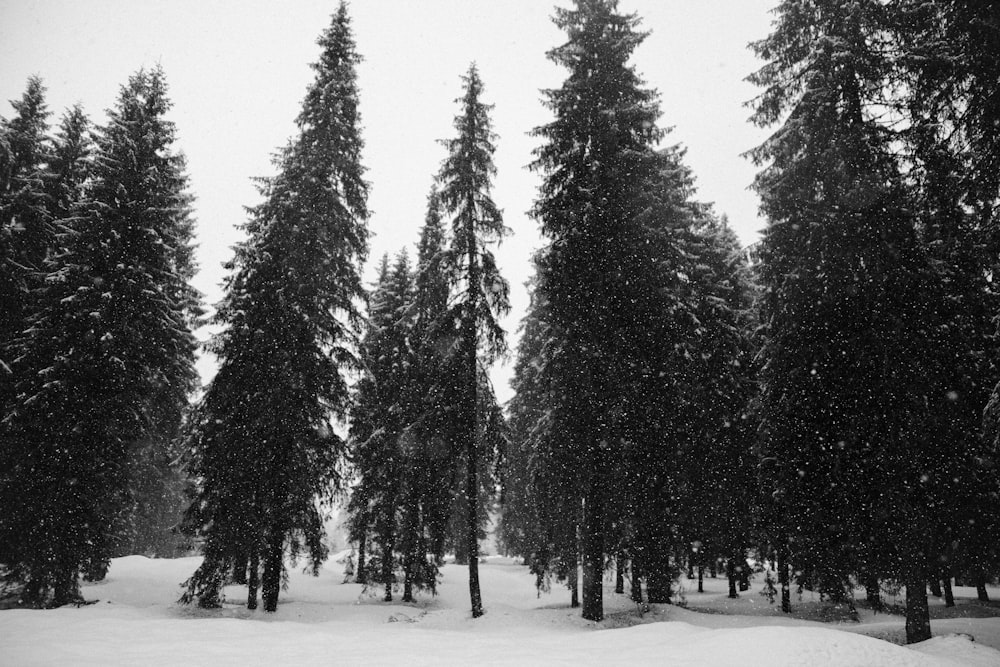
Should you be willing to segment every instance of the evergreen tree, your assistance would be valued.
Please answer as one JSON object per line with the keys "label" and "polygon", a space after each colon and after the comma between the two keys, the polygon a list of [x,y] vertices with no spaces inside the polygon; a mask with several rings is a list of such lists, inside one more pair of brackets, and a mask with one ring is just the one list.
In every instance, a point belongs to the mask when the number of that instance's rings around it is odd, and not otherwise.
{"label": "evergreen tree", "polygon": [[408,497],[404,501],[412,518],[407,532],[404,568],[407,581],[434,590],[438,571],[446,549],[450,515],[455,497],[459,494],[450,472],[456,468],[457,446],[448,409],[457,388],[441,382],[447,360],[447,352],[452,344],[452,331],[447,320],[450,285],[444,261],[447,243],[437,190],[435,185],[429,195],[426,215],[419,239],[414,299],[410,312],[413,319],[410,337],[413,357],[409,376],[412,412],[408,429],[410,449],[407,477]]}
{"label": "evergreen tree", "polygon": [[536,578],[536,588],[546,591],[550,590],[552,574],[559,581],[566,583],[571,592],[571,607],[579,606],[578,590],[579,542],[578,537],[580,513],[579,496],[571,491],[576,472],[567,456],[567,443],[559,439],[560,432],[551,416],[552,408],[558,404],[558,394],[547,385],[554,339],[546,318],[545,303],[533,279],[530,305],[522,324],[522,332],[511,386],[515,393],[508,406],[510,437],[503,462],[500,537],[505,548],[524,558]]}
{"label": "evergreen tree", "polygon": [[44,260],[53,246],[55,233],[47,193],[52,181],[49,165],[52,149],[47,137],[49,113],[45,103],[45,89],[40,79],[32,76],[20,100],[10,102],[17,114],[10,120],[0,119],[0,406],[5,406],[12,398],[14,382],[10,365],[18,354],[15,339],[20,336],[31,313],[30,294],[37,287],[44,272]]}
{"label": "evergreen tree", "polygon": [[[187,321],[192,292],[178,257],[190,253],[183,164],[172,149],[176,129],[164,116],[170,107],[161,70],[135,74],[122,89],[108,123],[97,132],[95,155],[83,201],[74,207],[69,233],[59,243],[65,248],[48,259],[46,280],[32,295],[40,304],[18,344],[21,354],[14,368],[17,394],[5,433],[0,497],[6,509],[0,527],[0,542],[8,546],[6,582],[20,584],[24,604],[60,605],[79,598],[79,576],[103,577],[115,544],[114,524],[128,502],[127,463],[136,446],[157,435],[165,409],[178,415],[195,385],[194,338]],[[61,143],[56,155],[64,160],[71,140]]]}
{"label": "evergreen tree", "polygon": [[191,471],[200,485],[188,512],[188,521],[204,539],[205,562],[188,582],[185,602],[197,597],[201,605],[218,605],[221,584],[233,569],[250,567],[250,606],[255,606],[258,573],[265,611],[275,611],[287,556],[306,554],[315,573],[326,555],[319,498],[327,497],[340,483],[345,445],[332,428],[331,418],[345,419],[350,401],[345,372],[357,368],[355,332],[362,317],[357,305],[364,295],[359,268],[367,253],[367,185],[362,176],[356,69],[358,60],[346,5],[342,3],[319,40],[321,54],[297,120],[298,134],[276,157],[277,176],[262,181],[263,202],[250,210],[247,241],[238,246],[216,322],[227,327],[211,345],[221,364],[198,409],[191,436]]}
{"label": "evergreen tree", "polygon": [[90,135],[90,122],[79,105],[75,105],[64,113],[59,124],[53,143],[51,156],[48,166],[52,175],[48,185],[50,215],[54,221],[64,220],[72,215],[72,206],[82,199],[87,178],[89,174],[93,147],[93,142]]}
{"label": "evergreen tree", "polygon": [[481,463],[488,460],[488,441],[481,438],[481,426],[492,422],[488,413],[482,413],[485,368],[505,351],[504,332],[496,321],[497,315],[509,311],[508,283],[501,277],[489,244],[498,243],[509,232],[503,224],[501,212],[491,198],[491,181],[495,171],[492,157],[495,150],[488,105],[481,101],[483,85],[474,63],[463,78],[464,96],[457,100],[462,109],[453,122],[458,136],[443,142],[448,152],[438,174],[440,202],[444,213],[451,218],[451,244],[442,261],[454,294],[446,319],[458,323],[453,346],[446,362],[449,381],[454,382],[457,393],[453,416],[456,441],[464,443],[464,469],[466,516],[465,536],[468,551],[470,596],[473,618],[483,614],[478,577],[478,541],[480,533]]}
{"label": "evergreen tree", "polygon": [[[997,389],[989,390],[998,382],[996,330],[993,319],[997,310],[997,235],[997,201],[1000,196],[1000,133],[997,129],[1000,118],[995,101],[998,85],[993,64],[1000,51],[999,9],[989,3],[921,3],[903,0],[892,5],[896,19],[892,33],[899,43],[898,73],[908,127],[902,134],[911,161],[912,200],[936,276],[933,311],[937,329],[938,387],[934,394],[935,438],[954,444],[954,455],[936,475],[945,490],[949,480],[960,480],[956,492],[944,490],[939,499],[955,513],[940,535],[938,542],[959,544],[959,549],[943,546],[941,576],[948,581],[953,572],[971,575],[985,596],[985,577],[1000,573],[1000,552],[996,549],[998,498],[996,475]],[[979,423],[987,402],[984,443]]]}
{"label": "evergreen tree", "polygon": [[537,150],[533,167],[546,175],[533,211],[549,243],[540,262],[539,290],[544,298],[553,335],[550,388],[554,392],[549,433],[558,433],[563,446],[557,453],[573,472],[552,481],[570,494],[579,490],[583,563],[583,617],[594,621],[603,619],[602,581],[614,463],[624,460],[625,416],[636,370],[623,352],[637,349],[635,322],[647,316],[651,300],[627,280],[640,270],[631,256],[643,242],[639,215],[647,204],[642,195],[659,177],[663,161],[653,148],[662,135],[656,124],[659,113],[656,93],[646,88],[627,60],[646,35],[637,31],[638,17],[619,14],[614,0],[579,0],[572,9],[557,9],[555,23],[568,34],[568,41],[547,55],[571,72],[561,88],[544,93],[556,120],[534,131],[547,142]]}
{"label": "evergreen tree", "polygon": [[[756,514],[756,461],[752,460],[754,426],[749,414],[750,402],[756,394],[751,342],[753,290],[745,255],[727,222],[710,214],[702,216],[694,227],[696,242],[693,262],[688,274],[692,309],[699,324],[688,362],[690,387],[684,392],[690,399],[688,433],[679,456],[680,477],[683,481],[680,514],[684,543],[693,547],[691,557],[700,571],[709,560],[727,563],[731,597],[736,597],[735,575],[745,568],[745,552],[751,542],[752,522]],[[746,576],[742,576],[740,589],[745,590]]]}
{"label": "evergreen tree", "polygon": [[750,78],[766,90],[755,102],[755,121],[763,126],[784,122],[752,155],[764,168],[755,180],[769,224],[761,247],[762,323],[766,329],[762,371],[761,426],[765,493],[775,500],[771,517],[772,538],[805,580],[833,599],[844,599],[852,573],[876,573],[905,583],[907,591],[907,641],[920,641],[930,636],[925,587],[946,517],[936,501],[950,488],[935,471],[948,469],[949,452],[936,435],[929,409],[939,401],[935,379],[941,371],[934,353],[940,331],[935,318],[935,282],[893,146],[894,138],[879,121],[891,63],[886,57],[883,3],[830,1],[781,3],[773,34],[753,46],[767,64]]}
{"label": "evergreen tree", "polygon": [[[360,344],[361,360],[364,371],[354,388],[349,435],[350,459],[356,477],[348,505],[349,521],[349,538],[359,544],[359,557],[356,582],[368,585],[372,562],[371,553],[371,532],[376,519],[376,513],[385,503],[379,496],[378,472],[382,459],[376,432],[379,427],[380,409],[379,386],[373,371],[382,354],[375,344],[387,318],[381,317],[378,295],[388,282],[390,266],[388,254],[384,254],[380,260],[377,276],[368,305],[369,310],[366,329]],[[373,574],[382,572],[377,562]]]}
{"label": "evergreen tree", "polygon": [[507,407],[511,434],[510,445],[504,456],[502,471],[501,519],[497,532],[504,549],[511,554],[523,557],[528,565],[535,559],[534,554],[541,552],[544,540],[539,513],[542,509],[535,495],[531,477],[532,435],[544,414],[545,404],[538,382],[543,350],[546,339],[540,304],[533,281],[529,281],[530,299],[529,308],[523,319],[511,386],[514,395]]}
{"label": "evergreen tree", "polygon": [[[144,442],[130,449],[128,471],[130,499],[115,527],[114,556],[142,553],[170,556],[180,544],[173,531],[183,511],[185,479],[175,462],[180,455],[177,438],[187,402],[173,402],[167,394],[157,404],[156,427]],[[90,169],[92,149],[89,121],[78,105],[69,109],[62,117],[53,144],[49,166],[51,177],[47,185],[50,214],[54,224],[62,224],[73,215],[73,206],[81,199]],[[188,328],[197,329],[201,313],[200,296],[189,286],[196,270],[193,257],[193,220],[191,216],[191,197],[186,191],[185,165],[182,156],[174,155],[171,166],[178,181],[178,193],[175,210],[178,239],[174,246],[176,270],[183,280],[175,284],[179,291],[172,296],[181,304],[188,317]]]}
{"label": "evergreen tree", "polygon": [[412,275],[407,254],[402,250],[390,268],[388,258],[384,256],[378,283],[370,299],[369,328],[362,345],[365,374],[359,384],[351,431],[352,439],[352,457],[360,476],[351,505],[356,532],[370,533],[379,551],[369,550],[366,581],[385,584],[385,601],[391,601],[397,565],[403,565],[406,572],[404,598],[411,602],[413,584],[422,585],[423,579],[413,577],[415,565],[412,557],[421,541],[414,535],[422,530],[419,521],[419,472],[413,462],[414,438],[409,430],[414,411],[411,375],[413,368],[410,340],[412,329]]}

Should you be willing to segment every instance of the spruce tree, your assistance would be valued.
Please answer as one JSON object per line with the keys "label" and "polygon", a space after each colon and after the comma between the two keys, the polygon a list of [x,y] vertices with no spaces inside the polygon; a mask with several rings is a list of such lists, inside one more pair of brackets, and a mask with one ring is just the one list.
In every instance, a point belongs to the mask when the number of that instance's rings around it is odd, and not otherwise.
{"label": "spruce tree", "polygon": [[63,114],[54,137],[49,168],[51,179],[48,184],[49,206],[51,216],[54,221],[64,220],[71,216],[73,204],[81,200],[87,178],[89,174],[93,147],[90,122],[80,106],[76,104]]}
{"label": "spruce tree", "polygon": [[557,339],[552,335],[543,298],[533,278],[530,307],[524,319],[511,386],[515,393],[508,406],[510,437],[503,461],[502,476],[501,520],[498,533],[505,548],[524,558],[535,578],[536,589],[549,592],[553,575],[570,589],[572,607],[579,607],[578,582],[580,501],[574,482],[578,473],[568,455],[570,449],[552,415],[558,412],[560,392],[549,384]]}
{"label": "spruce tree", "polygon": [[21,353],[14,367],[17,393],[4,435],[4,477],[0,491],[6,509],[0,527],[0,541],[8,546],[6,581],[21,584],[23,603],[56,606],[79,599],[79,576],[101,577],[115,546],[114,524],[128,503],[127,468],[130,455],[144,440],[158,435],[158,417],[168,408],[177,416],[195,385],[194,340],[187,315],[193,292],[186,283],[187,273],[177,257],[190,253],[190,236],[185,232],[188,212],[182,163],[172,148],[176,129],[164,117],[170,107],[163,74],[159,69],[133,75],[120,93],[107,125],[97,132],[95,157],[82,201],[71,208],[73,215],[58,253],[48,258],[46,280],[33,294],[39,305],[18,345]]}
{"label": "spruce tree", "polygon": [[18,353],[15,340],[21,333],[31,312],[31,292],[38,286],[45,269],[43,263],[54,242],[55,232],[47,193],[53,181],[49,167],[52,148],[47,137],[49,113],[45,101],[45,89],[39,77],[30,77],[21,99],[10,102],[17,115],[9,120],[0,118],[0,407],[12,399],[14,380],[10,366]]}
{"label": "spruce tree", "polygon": [[947,469],[945,444],[935,437],[928,409],[937,402],[936,389],[934,274],[920,236],[891,135],[879,121],[891,62],[886,58],[883,3],[830,1],[781,3],[772,35],[753,46],[767,64],[750,79],[766,90],[755,102],[755,123],[781,126],[752,156],[763,168],[755,182],[769,223],[761,246],[762,324],[765,328],[760,418],[765,494],[773,499],[770,534],[805,582],[834,599],[846,599],[852,573],[883,574],[906,584],[908,642],[930,637],[925,585],[936,553],[936,532],[944,519],[935,500],[945,488],[931,471]]}
{"label": "spruce tree", "polygon": [[457,466],[451,417],[454,389],[441,379],[451,342],[447,323],[449,282],[443,266],[446,240],[436,188],[430,193],[425,222],[420,234],[416,272],[411,273],[402,254],[391,268],[384,256],[370,304],[368,327],[362,346],[365,371],[357,385],[351,428],[352,460],[359,478],[352,491],[350,504],[352,540],[378,545],[377,551],[368,550],[365,580],[386,585],[386,599],[390,599],[396,569],[403,570],[403,601],[412,601],[415,590],[436,588],[438,569],[446,547],[456,488],[452,472]]}
{"label": "spruce tree", "polygon": [[[373,570],[372,532],[377,515],[385,504],[381,497],[378,471],[383,461],[378,432],[382,406],[380,399],[380,386],[376,379],[375,371],[382,353],[377,344],[388,317],[381,317],[379,293],[387,286],[390,267],[388,253],[381,257],[371,295],[368,299],[368,317],[360,345],[361,362],[363,371],[355,386],[350,416],[349,441],[349,459],[355,476],[348,505],[350,539],[360,545],[356,582],[368,585],[370,569],[375,576],[382,571],[378,562]],[[381,581],[379,577],[373,577],[372,581]]]}
{"label": "spruce tree", "polygon": [[406,557],[411,565],[404,564],[407,580],[435,591],[438,563],[442,562],[446,548],[450,515],[454,499],[459,492],[450,473],[455,469],[458,448],[448,408],[456,391],[455,387],[441,381],[451,343],[451,327],[447,320],[450,286],[445,264],[447,242],[437,189],[434,185],[428,197],[426,216],[419,238],[413,302],[410,312],[412,323],[410,338],[412,346],[412,366],[409,373],[412,412],[407,437],[409,448],[407,510],[415,516],[408,531]]}
{"label": "spruce tree", "polygon": [[189,523],[204,540],[205,562],[189,581],[185,601],[197,598],[202,605],[218,605],[221,584],[233,569],[249,567],[252,589],[259,578],[265,610],[275,612],[287,557],[307,556],[314,573],[327,554],[323,541],[323,518],[317,500],[329,496],[340,483],[345,445],[330,420],[346,418],[351,398],[345,373],[357,368],[356,331],[363,316],[357,307],[364,295],[359,268],[367,253],[367,185],[362,176],[356,67],[359,62],[346,5],[342,3],[319,40],[321,54],[297,120],[298,134],[276,157],[277,176],[262,181],[263,202],[250,210],[246,241],[238,247],[215,321],[226,328],[211,344],[221,366],[200,404],[191,432],[191,470],[199,486],[188,513]]}
{"label": "spruce tree", "polygon": [[511,434],[510,445],[504,456],[501,477],[502,487],[500,524],[497,531],[504,549],[511,554],[523,557],[528,565],[542,552],[544,540],[539,513],[542,509],[535,495],[531,469],[531,457],[534,450],[532,436],[545,410],[545,404],[538,385],[539,369],[544,362],[541,355],[546,341],[544,323],[536,289],[529,281],[530,299],[529,308],[523,319],[511,386],[514,395],[507,407]]}
{"label": "spruce tree", "polygon": [[[993,63],[1000,52],[999,8],[989,3],[940,2],[922,3],[904,0],[894,4],[892,33],[900,44],[896,76],[902,81],[900,107],[904,108],[909,127],[900,134],[912,163],[913,202],[936,276],[933,312],[937,329],[938,387],[934,394],[935,437],[955,444],[954,454],[935,475],[942,490],[938,500],[953,509],[950,525],[939,531],[943,579],[962,572],[979,584],[1000,572],[1000,552],[997,548],[998,487],[994,470],[996,461],[998,354],[994,317],[997,310],[997,238],[995,232],[1000,184],[1000,166],[996,157],[1000,149],[1000,114],[994,101],[999,90]],[[987,405],[983,433],[979,425]],[[948,480],[960,480],[949,490]]]}
{"label": "spruce tree", "polygon": [[422,530],[419,521],[419,471],[413,463],[414,439],[410,430],[415,396],[412,391],[413,351],[410,345],[412,330],[412,275],[406,250],[398,254],[390,268],[387,257],[383,258],[378,281],[371,296],[367,332],[362,344],[364,375],[358,385],[357,400],[352,415],[352,459],[360,476],[350,506],[355,533],[370,534],[378,552],[369,549],[366,581],[385,584],[385,601],[391,601],[397,565],[403,565],[406,574],[404,599],[411,602],[413,583],[422,584],[413,578],[415,564],[412,557],[421,541],[414,535]]}
{"label": "spruce tree", "polygon": [[707,212],[695,221],[691,263],[687,271],[690,305],[698,324],[686,365],[689,422],[678,459],[680,486],[680,520],[683,544],[691,547],[690,558],[700,570],[711,560],[727,563],[730,576],[730,597],[736,597],[735,574],[745,568],[746,549],[750,546],[752,525],[756,512],[756,462],[753,458],[754,421],[750,418],[750,402],[755,396],[754,351],[751,345],[753,289],[745,254],[725,219]]}
{"label": "spruce tree", "polygon": [[622,351],[635,349],[634,322],[646,314],[633,298],[642,299],[639,289],[628,284],[625,271],[634,268],[629,255],[641,242],[639,215],[644,209],[643,193],[658,179],[662,161],[653,148],[663,134],[656,124],[659,113],[656,93],[646,88],[627,60],[646,35],[637,31],[638,17],[618,13],[614,0],[578,0],[572,9],[556,9],[555,23],[567,33],[568,41],[547,55],[570,72],[561,88],[544,92],[556,120],[534,131],[546,142],[536,152],[535,169],[543,172],[545,178],[533,211],[549,243],[541,259],[539,286],[545,300],[554,337],[551,386],[559,393],[554,429],[567,447],[558,454],[569,463],[574,474],[554,482],[580,491],[583,568],[583,617],[594,621],[603,619],[602,580],[614,462],[623,460],[623,412],[627,409],[622,379],[635,375]]}
{"label": "spruce tree", "polygon": [[481,464],[489,459],[488,441],[482,439],[480,425],[491,422],[483,409],[485,368],[506,351],[503,331],[497,322],[497,316],[509,311],[508,284],[500,274],[489,245],[497,243],[509,232],[503,224],[501,212],[491,198],[491,181],[495,171],[493,160],[495,138],[489,117],[490,106],[482,102],[483,84],[474,63],[463,77],[464,96],[457,100],[462,109],[453,122],[457,137],[442,142],[449,153],[438,174],[442,212],[451,219],[451,244],[442,262],[453,291],[451,307],[445,318],[457,323],[456,339],[446,362],[449,379],[457,389],[453,416],[456,441],[464,443],[464,501],[466,508],[465,537],[468,554],[470,597],[473,617],[481,616],[483,612],[478,576],[478,543],[481,527]]}

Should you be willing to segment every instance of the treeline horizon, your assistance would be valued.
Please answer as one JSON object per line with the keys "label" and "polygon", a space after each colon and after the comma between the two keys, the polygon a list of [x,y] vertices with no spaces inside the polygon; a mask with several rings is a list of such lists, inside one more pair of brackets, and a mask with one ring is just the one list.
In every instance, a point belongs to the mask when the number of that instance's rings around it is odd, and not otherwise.
{"label": "treeline horizon", "polygon": [[[695,176],[661,124],[660,96],[628,62],[647,36],[638,16],[619,12],[617,0],[575,0],[552,17],[567,39],[545,55],[567,71],[561,87],[541,92],[553,120],[531,131],[538,141],[530,168],[542,178],[531,212],[541,231],[507,406],[497,404],[488,368],[510,352],[498,318],[510,311],[509,289],[491,250],[510,232],[492,195],[495,142],[485,84],[473,63],[462,77],[452,136],[441,141],[443,160],[431,183],[413,261],[406,249],[381,258],[371,291],[361,284],[369,237],[355,45],[347,4],[341,2],[325,32],[293,136],[274,156],[275,176],[256,179],[261,202],[248,209],[220,302],[210,319],[190,283],[195,271],[193,209],[162,69],[140,70],[122,87],[105,125],[94,126],[77,106],[67,111],[52,135],[41,80],[32,76],[11,120],[0,119],[0,505],[0,577],[20,605],[50,607],[81,601],[80,579],[102,579],[113,556],[140,550],[164,555],[197,545],[205,559],[185,585],[182,602],[218,608],[228,583],[248,586],[247,607],[276,610],[288,560],[305,559],[315,574],[328,555],[322,522],[329,503],[345,503],[350,541],[358,547],[357,581],[410,601],[422,590],[433,594],[446,551],[468,565],[472,617],[489,609],[478,589],[478,545],[494,503],[502,516],[496,532],[505,552],[523,557],[541,590],[562,581],[587,620],[603,620],[603,575],[614,564],[620,594],[627,573],[636,602],[670,603],[683,571],[724,570],[732,598],[748,587],[750,559],[764,575],[764,593],[789,613],[794,586],[854,608],[854,588],[878,611],[885,592],[906,589],[907,642],[930,638],[927,585],[951,603],[955,577],[976,586],[981,601],[1000,572],[998,265],[1000,258],[1000,82],[1000,11],[987,3],[851,0],[778,2],[771,34],[749,46],[766,64],[747,78],[761,89],[750,121],[773,132],[747,155],[760,169],[754,184],[767,225],[760,242],[743,249],[725,217],[694,197]],[[218,357],[219,371],[196,401],[195,329],[209,321],[221,329],[204,348]]]}

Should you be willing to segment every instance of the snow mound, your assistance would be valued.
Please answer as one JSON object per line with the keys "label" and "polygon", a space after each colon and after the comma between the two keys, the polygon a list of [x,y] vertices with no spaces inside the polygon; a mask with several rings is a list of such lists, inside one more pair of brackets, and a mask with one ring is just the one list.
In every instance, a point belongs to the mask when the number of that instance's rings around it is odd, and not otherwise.
{"label": "snow mound", "polygon": [[997,667],[1000,663],[1000,652],[984,645],[975,643],[970,635],[962,633],[956,633],[933,638],[910,647],[916,651],[945,661],[970,667]]}
{"label": "snow mound", "polygon": [[[606,592],[607,623],[584,622],[577,609],[570,609],[565,588],[538,597],[527,569],[508,559],[489,559],[479,567],[487,615],[474,621],[469,613],[466,571],[458,565],[445,565],[437,596],[421,595],[416,603],[381,602],[381,593],[343,582],[342,566],[333,563],[317,577],[307,576],[300,567],[289,568],[289,588],[283,594],[276,614],[248,610],[241,604],[246,588],[227,587],[228,602],[216,611],[178,605],[180,585],[200,564],[200,558],[156,560],[136,556],[114,560],[106,581],[84,587],[84,595],[98,604],[45,611],[17,609],[0,612],[0,664],[24,666],[62,664],[87,665],[386,665],[594,665],[625,664],[802,666],[907,666],[1000,665],[1000,652],[959,634],[941,636],[913,647],[899,646],[840,626],[769,616],[703,614],[663,604],[637,618],[627,597]],[[1000,618],[975,620],[974,635],[1000,628]],[[628,618],[642,624],[615,628],[614,618],[627,622]]]}

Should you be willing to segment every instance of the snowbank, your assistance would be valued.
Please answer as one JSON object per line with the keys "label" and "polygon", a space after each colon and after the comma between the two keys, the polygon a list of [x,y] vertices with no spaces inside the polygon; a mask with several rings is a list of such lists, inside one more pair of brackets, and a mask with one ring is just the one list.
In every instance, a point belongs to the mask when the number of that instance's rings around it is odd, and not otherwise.
{"label": "snowbank", "polygon": [[[410,605],[386,603],[353,584],[341,584],[342,574],[333,564],[316,579],[294,571],[277,613],[250,612],[240,605],[241,588],[226,589],[234,599],[221,610],[204,611],[175,604],[183,580],[198,566],[198,559],[159,560],[132,557],[115,560],[106,581],[85,588],[85,596],[101,601],[91,606],[44,611],[14,610],[0,612],[0,664],[21,665],[163,665],[392,664],[415,665],[598,665],[621,664],[818,666],[825,665],[1000,665],[1000,652],[958,635],[937,637],[912,649],[867,636],[805,621],[766,617],[767,625],[748,625],[766,618],[701,614],[678,608],[658,608],[646,618],[678,619],[612,629],[599,629],[633,616],[627,597],[606,594],[609,622],[600,626],[582,620],[562,589],[537,597],[526,569],[504,559],[490,559],[480,567],[487,616],[473,621],[466,608],[467,584],[462,567],[446,565],[439,596]],[[1000,625],[1000,619],[976,619]]]}

